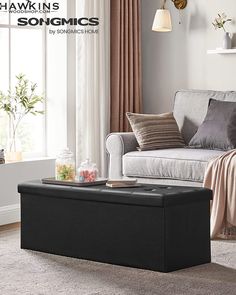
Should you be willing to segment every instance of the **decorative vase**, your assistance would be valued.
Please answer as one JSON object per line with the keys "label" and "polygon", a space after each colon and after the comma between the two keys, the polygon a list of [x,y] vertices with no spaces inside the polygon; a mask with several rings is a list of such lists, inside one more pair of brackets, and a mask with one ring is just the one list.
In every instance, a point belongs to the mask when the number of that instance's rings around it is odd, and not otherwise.
{"label": "decorative vase", "polygon": [[12,117],[9,117],[9,133],[7,143],[6,152],[5,159],[6,157],[6,162],[17,162],[22,160],[22,152],[21,143],[17,135],[17,126],[18,124],[16,119]]}
{"label": "decorative vase", "polygon": [[222,48],[225,49],[231,49],[232,47],[232,40],[229,32],[225,32],[224,34]]}
{"label": "decorative vase", "polygon": [[7,162],[17,162],[22,160],[22,155],[21,144],[18,138],[16,137],[12,137],[14,138],[9,138],[7,144],[6,156],[5,157]]}

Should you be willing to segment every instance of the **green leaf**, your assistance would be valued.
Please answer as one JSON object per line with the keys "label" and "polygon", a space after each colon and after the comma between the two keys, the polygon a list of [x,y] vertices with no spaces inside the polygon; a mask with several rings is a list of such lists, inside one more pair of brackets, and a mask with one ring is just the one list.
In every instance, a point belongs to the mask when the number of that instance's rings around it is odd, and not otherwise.
{"label": "green leaf", "polygon": [[17,119],[18,120],[28,114],[36,115],[41,114],[45,112],[36,110],[37,105],[43,103],[45,98],[41,94],[41,96],[36,93],[37,88],[37,84],[29,81],[24,74],[21,73],[16,76],[17,81],[15,86],[11,89],[15,89],[12,92],[10,88],[7,92],[7,94],[0,90],[0,109],[4,111],[9,116],[13,119]]}

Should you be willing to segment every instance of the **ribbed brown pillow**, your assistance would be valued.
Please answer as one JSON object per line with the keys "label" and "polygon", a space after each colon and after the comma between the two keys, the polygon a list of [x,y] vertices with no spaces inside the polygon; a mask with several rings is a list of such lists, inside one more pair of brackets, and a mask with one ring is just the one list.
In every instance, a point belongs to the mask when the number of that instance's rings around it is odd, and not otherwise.
{"label": "ribbed brown pillow", "polygon": [[141,151],[148,150],[158,149],[175,148],[180,148],[185,146],[185,144],[175,119],[172,113],[167,113],[158,115],[152,114],[141,114],[131,113],[127,112],[126,115],[128,119],[138,142]]}

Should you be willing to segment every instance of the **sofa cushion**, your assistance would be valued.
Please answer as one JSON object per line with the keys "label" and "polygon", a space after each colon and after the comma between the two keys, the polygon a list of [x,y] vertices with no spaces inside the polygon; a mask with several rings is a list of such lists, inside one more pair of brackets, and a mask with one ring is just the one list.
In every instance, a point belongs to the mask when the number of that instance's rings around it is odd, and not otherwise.
{"label": "sofa cushion", "polygon": [[123,157],[123,175],[130,177],[164,178],[199,182],[203,182],[205,170],[209,161],[210,160],[219,156],[223,154],[223,151],[211,150],[204,150],[184,148],[167,149],[148,151],[144,151],[138,152],[136,151],[127,153]]}
{"label": "sofa cushion", "polygon": [[223,101],[229,101],[236,102],[236,91],[221,91],[199,90],[182,90],[177,92],[175,96],[174,111],[174,116],[176,120],[183,137],[187,145],[191,139],[197,131],[198,128],[202,123],[206,115],[208,108],[209,100],[212,98]]}
{"label": "sofa cushion", "polygon": [[185,144],[175,119],[173,113],[155,114],[143,114],[131,113],[127,112],[126,114],[139,145],[139,150],[145,151],[146,150],[152,150],[170,148],[177,148],[184,147]]}
{"label": "sofa cushion", "polygon": [[235,149],[236,147],[236,110],[235,108],[230,118],[229,123],[227,130],[227,134],[230,142]]}
{"label": "sofa cushion", "polygon": [[209,103],[207,114],[203,122],[199,128],[197,132],[191,140],[189,146],[197,148],[211,149],[226,150],[230,150],[236,147],[235,142],[235,134],[236,118],[233,111],[236,111],[236,102],[221,101],[213,99],[211,99]]}

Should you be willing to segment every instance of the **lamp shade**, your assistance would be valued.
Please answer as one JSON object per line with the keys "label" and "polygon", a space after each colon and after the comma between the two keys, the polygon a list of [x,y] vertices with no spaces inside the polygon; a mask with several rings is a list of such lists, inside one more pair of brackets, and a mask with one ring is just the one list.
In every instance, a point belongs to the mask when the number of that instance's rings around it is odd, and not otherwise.
{"label": "lamp shade", "polygon": [[162,32],[167,32],[172,31],[172,27],[171,18],[169,10],[165,9],[158,9],[156,12],[152,28],[153,31]]}

